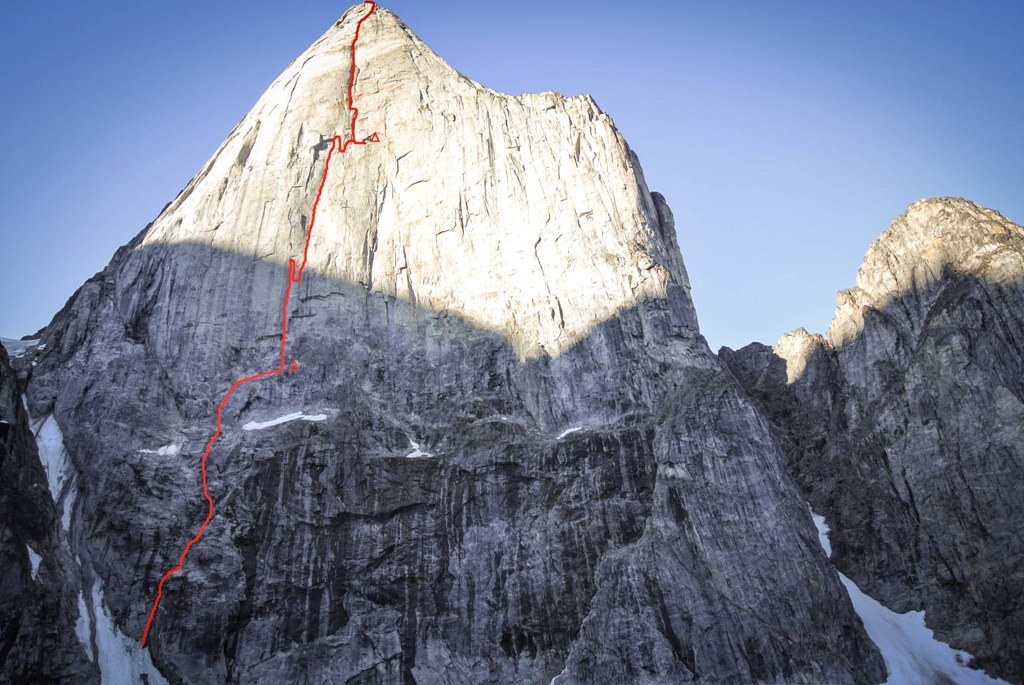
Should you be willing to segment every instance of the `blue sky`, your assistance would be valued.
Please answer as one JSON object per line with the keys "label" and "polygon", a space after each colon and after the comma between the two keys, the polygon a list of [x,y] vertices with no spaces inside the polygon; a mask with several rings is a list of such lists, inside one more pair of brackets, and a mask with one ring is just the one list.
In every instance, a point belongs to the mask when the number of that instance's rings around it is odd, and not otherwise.
{"label": "blue sky", "polygon": [[[965,196],[1024,223],[1024,2],[811,2],[807,0],[512,3],[398,0],[385,3],[457,70],[492,88],[511,93],[547,90],[592,94],[641,157],[649,186],[665,194],[674,212],[701,325],[713,348],[767,342],[798,325],[822,332],[832,315],[837,290],[850,286],[869,243],[915,199],[939,195]],[[194,174],[277,74],[345,10],[348,2],[251,0],[97,1],[24,0],[0,5],[1,106],[0,229],[4,258],[0,278],[0,336],[19,337],[43,326],[82,282],[105,265],[115,250],[154,218]]]}

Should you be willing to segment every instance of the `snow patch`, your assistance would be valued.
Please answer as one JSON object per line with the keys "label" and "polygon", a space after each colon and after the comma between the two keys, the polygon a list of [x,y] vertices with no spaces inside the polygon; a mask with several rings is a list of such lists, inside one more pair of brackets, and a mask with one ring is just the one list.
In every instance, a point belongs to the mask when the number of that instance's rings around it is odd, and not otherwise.
{"label": "snow patch", "polygon": [[269,421],[261,422],[248,422],[242,426],[243,430],[249,431],[254,430],[260,430],[295,420],[300,419],[306,421],[324,421],[328,417],[324,414],[306,415],[301,412],[295,412]]}
{"label": "snow patch", "polygon": [[575,432],[582,430],[582,426],[572,427],[567,429],[563,431],[556,437],[556,441],[560,441],[569,435]]}
{"label": "snow patch", "polygon": [[156,454],[162,456],[174,456],[180,453],[181,446],[176,444],[163,446],[157,449],[140,449],[139,452],[146,454]]}
{"label": "snow patch", "polygon": [[829,535],[830,529],[826,523],[824,517],[813,512],[812,509],[811,514],[818,532],[819,541],[828,558],[831,558],[832,554],[832,550]]}
{"label": "snow patch", "polygon": [[[854,609],[860,618],[869,637],[880,650],[888,671],[887,685],[930,685],[934,683],[949,682],[961,685],[1009,685],[1005,681],[992,678],[983,672],[965,666],[972,658],[967,652],[956,650],[935,638],[933,631],[925,626],[925,611],[913,611],[902,614],[897,614],[866,594],[851,580],[840,572],[840,580],[846,589]],[[819,536],[819,540],[826,554],[831,558],[832,550],[828,534],[830,530],[823,517],[811,511]]]}
{"label": "snow patch", "polygon": [[50,414],[40,420],[32,421],[32,429],[36,439],[40,460],[46,473],[47,481],[54,503],[62,508],[62,525],[65,532],[69,531],[72,513],[76,498],[76,490],[70,485],[74,475],[65,447],[61,430],[54,416]]}
{"label": "snow patch", "polygon": [[26,546],[31,566],[31,576],[34,581],[37,577],[39,568],[42,558],[32,547],[26,544]]}
{"label": "snow patch", "polygon": [[80,591],[78,598],[78,615],[75,626],[75,632],[84,651],[89,660],[93,662],[93,657],[90,640],[92,631],[90,617],[83,595]]}
{"label": "snow patch", "polygon": [[94,634],[102,685],[114,685],[143,682],[143,676],[147,677],[149,685],[167,685],[167,681],[153,664],[149,651],[141,648],[138,642],[127,637],[118,629],[106,604],[99,583],[94,583],[92,590],[92,599],[95,618]]}
{"label": "snow patch", "polygon": [[[11,358],[21,358],[32,348],[39,344],[40,339],[24,340],[17,340],[0,338],[0,342],[7,351]],[[39,350],[45,349],[45,345],[42,345]]]}
{"label": "snow patch", "polygon": [[861,591],[853,581],[840,573],[840,578],[849,595],[855,611],[860,617],[868,635],[881,652],[889,672],[888,685],[928,685],[941,682],[950,682],[962,685],[1008,685],[1005,681],[992,678],[983,672],[965,667],[972,657],[967,652],[956,650],[935,638],[933,631],[925,626],[925,611],[913,611],[902,614],[895,613]]}
{"label": "snow patch", "polygon": [[416,441],[409,438],[410,447],[413,448],[411,452],[404,456],[407,458],[433,457],[432,453],[425,452],[421,450],[421,445]]}
{"label": "snow patch", "polygon": [[51,414],[42,419],[34,429],[40,459],[45,470],[49,488],[54,502],[58,502],[64,485],[70,475],[67,453],[64,446],[63,436],[55,417]]}

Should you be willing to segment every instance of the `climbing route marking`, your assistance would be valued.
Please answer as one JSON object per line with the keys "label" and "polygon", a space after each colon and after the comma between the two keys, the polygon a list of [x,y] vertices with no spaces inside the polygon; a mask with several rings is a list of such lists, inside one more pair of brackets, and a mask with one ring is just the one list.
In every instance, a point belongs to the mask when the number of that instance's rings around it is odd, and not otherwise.
{"label": "climbing route marking", "polygon": [[[190,551],[201,539],[214,514],[214,502],[208,490],[207,460],[222,431],[222,413],[233,393],[244,384],[268,377],[284,373],[286,369],[286,350],[289,304],[292,285],[301,282],[304,270],[307,264],[310,241],[314,228],[318,206],[328,177],[331,159],[335,151],[344,154],[351,145],[365,145],[369,142],[379,142],[379,136],[375,131],[368,141],[358,141],[355,136],[359,110],[354,105],[353,91],[356,73],[356,46],[362,25],[375,11],[376,3],[371,0],[365,0],[370,9],[357,23],[351,46],[351,65],[348,86],[348,109],[351,114],[351,123],[348,137],[334,136],[325,160],[323,175],[312,207],[310,219],[306,234],[301,263],[297,265],[294,258],[289,259],[288,274],[281,313],[282,325],[279,365],[275,368],[244,377],[234,382],[226,392],[216,410],[216,430],[207,444],[200,463],[203,495],[207,502],[207,514],[194,536],[188,541],[180,555],[176,566],[165,572],[158,582],[157,591],[142,634],[141,645],[145,647],[163,594],[164,586],[169,578],[183,569],[185,561]],[[299,364],[294,359],[287,368],[290,372],[299,372]]]}

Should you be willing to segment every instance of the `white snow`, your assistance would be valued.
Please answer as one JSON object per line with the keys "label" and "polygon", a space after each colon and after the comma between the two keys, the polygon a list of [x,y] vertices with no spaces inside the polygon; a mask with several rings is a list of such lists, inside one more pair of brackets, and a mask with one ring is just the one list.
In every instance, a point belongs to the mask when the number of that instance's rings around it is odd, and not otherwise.
{"label": "white snow", "polygon": [[407,458],[433,457],[432,453],[425,452],[421,450],[421,445],[416,441],[409,438],[410,447],[413,448],[411,452],[404,456]]}
{"label": "white snow", "polygon": [[567,436],[575,432],[582,430],[582,426],[572,427],[567,429],[563,431],[557,436],[556,440],[561,440]]}
{"label": "white snow", "polygon": [[325,414],[306,415],[301,412],[295,412],[269,421],[261,422],[248,422],[242,426],[243,430],[249,431],[254,430],[260,430],[295,420],[299,419],[307,421],[322,421],[328,419]]}
{"label": "white snow", "polygon": [[[0,338],[0,342],[12,358],[19,358],[23,356],[33,347],[39,344],[39,339],[25,340],[17,340]],[[40,349],[46,349],[44,344]]]}
{"label": "white snow", "polygon": [[41,561],[41,556],[30,546],[26,544],[26,547],[32,568],[31,575],[33,579],[37,579],[38,571]]}
{"label": "white snow", "polygon": [[[991,678],[983,672],[965,666],[972,658],[967,652],[956,650],[935,638],[933,631],[925,626],[925,611],[913,611],[898,615],[861,591],[855,583],[840,572],[840,579],[848,593],[855,611],[861,619],[868,635],[881,652],[888,671],[887,685],[930,685],[934,683],[949,682],[961,685],[1009,685],[1004,681]],[[828,534],[830,530],[823,517],[811,511],[819,536],[819,540],[827,556],[831,557],[832,551]]]}
{"label": "white snow", "polygon": [[813,512],[812,509],[811,514],[818,532],[819,541],[828,558],[831,558],[832,554],[832,550],[830,540],[828,534],[831,530],[826,523],[824,517]]}
{"label": "white snow", "polygon": [[69,475],[69,465],[61,431],[55,418],[52,414],[47,416],[39,423],[34,422],[38,427],[34,428],[40,459],[46,473],[49,488],[54,502],[58,503],[63,486]]}
{"label": "white snow", "polygon": [[103,593],[98,583],[94,583],[92,590],[92,600],[95,619],[94,634],[102,685],[117,685],[142,682],[142,676],[147,675],[150,685],[167,685],[167,681],[153,664],[148,650],[141,648],[138,642],[127,637],[118,629],[105,603]]}
{"label": "white snow", "polygon": [[164,446],[157,449],[140,449],[139,452],[146,454],[156,454],[162,456],[173,456],[179,454],[181,446],[177,444],[172,444]]}
{"label": "white snow", "polygon": [[73,473],[64,444],[63,436],[55,418],[52,414],[31,423],[36,437],[40,460],[46,473],[48,484],[54,503],[62,507],[62,524],[65,531],[69,530],[71,516],[76,498],[76,490],[69,486]]}
{"label": "white snow", "polygon": [[87,607],[82,593],[80,591],[78,599],[78,608],[79,614],[76,620],[75,629],[79,641],[82,646],[87,657],[92,661],[93,657],[90,640],[91,636],[91,622]]}
{"label": "white snow", "polygon": [[70,488],[67,493],[63,502],[62,521],[62,528],[66,533],[70,530],[71,517],[76,499],[77,492],[74,488]]}

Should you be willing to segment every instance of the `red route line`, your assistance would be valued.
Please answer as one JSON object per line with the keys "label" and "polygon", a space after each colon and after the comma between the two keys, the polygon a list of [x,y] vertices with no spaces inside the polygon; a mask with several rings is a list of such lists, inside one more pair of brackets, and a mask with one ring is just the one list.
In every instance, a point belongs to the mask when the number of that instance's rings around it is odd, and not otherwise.
{"label": "red route line", "polygon": [[[351,44],[351,66],[348,85],[348,110],[352,113],[349,137],[344,140],[339,136],[334,136],[326,158],[322,178],[312,207],[310,221],[306,234],[301,264],[297,266],[294,258],[289,259],[288,275],[282,309],[282,328],[279,367],[244,377],[234,382],[226,392],[216,411],[216,430],[208,442],[201,460],[202,490],[208,505],[207,515],[194,536],[188,541],[179,557],[178,564],[163,574],[159,581],[155,598],[147,619],[140,643],[145,648],[163,593],[164,585],[170,577],[182,570],[186,559],[192,547],[199,542],[214,514],[214,502],[208,490],[207,460],[214,445],[222,433],[222,413],[233,393],[244,384],[267,377],[282,374],[286,369],[286,348],[289,304],[292,285],[300,282],[307,263],[310,242],[315,223],[317,209],[327,180],[331,159],[335,150],[344,155],[350,145],[366,145],[367,141],[355,140],[356,127],[359,110],[354,105],[353,91],[356,73],[356,47],[362,24],[375,12],[376,4],[373,0],[364,0],[371,8],[357,23],[354,37]],[[298,364],[293,360],[289,371],[298,371]],[[379,142],[378,136],[375,132],[369,141]]]}

